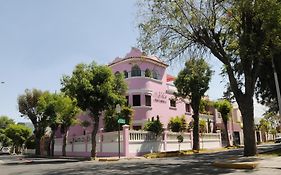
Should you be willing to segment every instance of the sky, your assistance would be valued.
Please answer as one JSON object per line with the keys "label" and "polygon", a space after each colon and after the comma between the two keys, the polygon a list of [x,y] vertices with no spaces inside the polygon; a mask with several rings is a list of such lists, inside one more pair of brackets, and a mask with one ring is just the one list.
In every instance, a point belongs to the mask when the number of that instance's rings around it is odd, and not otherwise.
{"label": "sky", "polygon": [[[61,87],[60,80],[63,75],[70,75],[76,65],[80,63],[89,63],[94,61],[100,64],[106,64],[110,62],[118,56],[123,57],[130,51],[131,47],[136,47],[139,34],[137,27],[137,14],[138,8],[136,4],[136,0],[103,0],[101,1],[91,0],[5,0],[0,0],[0,82],[6,82],[0,85],[0,115],[6,115],[18,122],[24,122],[29,121],[19,115],[17,103],[17,97],[24,93],[25,89],[37,88],[43,90],[47,90],[51,92],[59,91]],[[221,66],[220,62],[213,58],[208,58],[207,60],[215,71],[207,95],[214,100],[221,97],[225,88],[224,85],[227,80],[223,79],[219,75]],[[167,71],[175,76],[181,68],[183,64],[174,63]],[[257,115],[261,115],[264,110],[259,105]]]}

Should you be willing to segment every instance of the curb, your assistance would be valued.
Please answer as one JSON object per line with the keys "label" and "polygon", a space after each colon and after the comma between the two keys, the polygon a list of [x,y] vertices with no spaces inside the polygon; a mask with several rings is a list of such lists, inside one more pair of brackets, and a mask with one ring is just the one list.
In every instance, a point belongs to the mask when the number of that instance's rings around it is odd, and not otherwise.
{"label": "curb", "polygon": [[213,166],[221,168],[239,169],[255,169],[257,167],[259,163],[257,162],[232,162],[226,163],[228,162],[215,162],[214,161]]}
{"label": "curb", "polygon": [[100,158],[97,160],[103,162],[112,161],[118,161],[121,159],[117,158]]}
{"label": "curb", "polygon": [[22,161],[11,162],[5,163],[4,161],[3,165],[19,165],[23,164],[21,165],[30,164],[48,164],[63,163],[68,163],[75,162],[79,162],[79,160],[61,160],[47,161],[43,160],[45,161],[29,160],[26,160]]}

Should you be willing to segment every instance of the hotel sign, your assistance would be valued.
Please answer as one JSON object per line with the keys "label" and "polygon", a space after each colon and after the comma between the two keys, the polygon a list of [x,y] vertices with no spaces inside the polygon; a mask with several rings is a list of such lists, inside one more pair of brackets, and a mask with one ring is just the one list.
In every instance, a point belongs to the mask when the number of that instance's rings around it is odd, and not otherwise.
{"label": "hotel sign", "polygon": [[154,101],[154,102],[161,103],[167,103],[167,99],[166,101],[167,97],[167,96],[165,92],[155,92],[153,93]]}

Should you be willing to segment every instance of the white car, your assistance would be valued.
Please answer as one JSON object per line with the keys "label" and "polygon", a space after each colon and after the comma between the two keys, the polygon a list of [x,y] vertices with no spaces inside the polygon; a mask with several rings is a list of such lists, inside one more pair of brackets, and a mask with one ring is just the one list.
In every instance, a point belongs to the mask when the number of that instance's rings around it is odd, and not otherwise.
{"label": "white car", "polygon": [[1,151],[0,149],[0,154],[10,154],[10,148],[8,147],[2,147]]}

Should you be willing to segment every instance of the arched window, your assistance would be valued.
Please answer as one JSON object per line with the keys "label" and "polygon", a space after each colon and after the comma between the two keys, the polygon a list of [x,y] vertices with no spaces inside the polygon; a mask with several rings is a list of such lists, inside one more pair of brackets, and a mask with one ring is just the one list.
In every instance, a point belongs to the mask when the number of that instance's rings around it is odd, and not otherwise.
{"label": "arched window", "polygon": [[150,69],[146,69],[145,72],[145,77],[152,77],[152,74]]}
{"label": "arched window", "polygon": [[124,78],[128,78],[128,73],[125,69],[123,72],[124,76]]}
{"label": "arched window", "polygon": [[152,76],[154,79],[158,79],[159,78],[158,73],[155,69],[154,71],[153,69]]}
{"label": "arched window", "polygon": [[141,76],[141,71],[138,65],[134,65],[131,70],[131,76],[133,77],[137,76]]}
{"label": "arched window", "polygon": [[117,75],[121,73],[118,71],[114,73],[116,74],[114,75]]}

